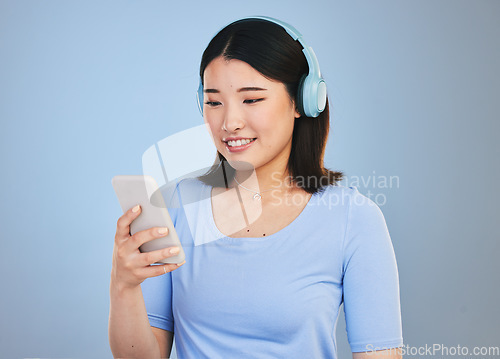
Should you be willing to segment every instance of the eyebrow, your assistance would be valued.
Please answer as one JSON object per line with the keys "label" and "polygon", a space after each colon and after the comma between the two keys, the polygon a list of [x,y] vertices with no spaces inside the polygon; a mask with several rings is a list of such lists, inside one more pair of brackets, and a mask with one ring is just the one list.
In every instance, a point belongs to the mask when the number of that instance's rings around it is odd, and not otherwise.
{"label": "eyebrow", "polygon": [[[268,90],[263,88],[257,87],[244,87],[237,90],[238,94],[239,92],[248,91],[264,91]],[[204,93],[219,93],[221,92],[217,89],[204,89]]]}

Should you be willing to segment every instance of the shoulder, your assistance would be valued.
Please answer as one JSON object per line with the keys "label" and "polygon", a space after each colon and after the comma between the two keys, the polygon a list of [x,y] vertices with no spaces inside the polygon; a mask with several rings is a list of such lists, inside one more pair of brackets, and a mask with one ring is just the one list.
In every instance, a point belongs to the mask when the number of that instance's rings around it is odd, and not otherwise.
{"label": "shoulder", "polygon": [[392,242],[390,236],[384,215],[379,206],[371,199],[359,192],[356,187],[349,187],[349,202],[346,219],[346,224],[343,243],[344,255],[348,258],[357,252],[360,257],[362,253],[365,258],[373,258],[383,253],[393,256]]}
{"label": "shoulder", "polygon": [[348,228],[351,232],[364,228],[368,230],[375,229],[374,226],[376,227],[385,226],[385,219],[382,211],[378,205],[371,199],[363,194],[355,187],[348,187],[351,189],[349,197],[350,198],[348,216]]}
{"label": "shoulder", "polygon": [[367,221],[371,219],[380,220],[383,216],[381,209],[373,200],[363,194],[354,186],[345,186],[337,184],[324,187],[321,192],[317,193],[317,200],[330,207],[334,206],[343,208],[346,213],[346,219],[350,225],[358,223],[367,223]]}
{"label": "shoulder", "polygon": [[175,186],[177,191],[181,190],[184,191],[190,191],[199,190],[207,185],[203,182],[197,178],[193,177],[187,177],[185,178],[177,179],[175,182]]}
{"label": "shoulder", "polygon": [[343,207],[345,211],[350,211],[353,204],[358,205],[370,205],[375,203],[369,199],[369,198],[360,193],[356,187],[352,186],[344,186],[340,184],[335,185],[331,185],[324,187],[319,191],[315,195],[315,199],[319,204],[327,205],[330,209],[335,206],[336,207]]}

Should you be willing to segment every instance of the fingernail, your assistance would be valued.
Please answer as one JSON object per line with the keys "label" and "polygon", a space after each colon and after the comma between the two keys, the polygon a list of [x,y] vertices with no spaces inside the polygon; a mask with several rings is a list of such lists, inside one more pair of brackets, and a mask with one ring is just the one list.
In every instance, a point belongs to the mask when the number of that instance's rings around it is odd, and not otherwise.
{"label": "fingernail", "polygon": [[158,233],[163,234],[167,233],[168,229],[167,227],[163,227],[163,228],[158,229]]}
{"label": "fingernail", "polygon": [[176,264],[179,266],[183,265],[186,261],[184,260],[183,262]]}
{"label": "fingernail", "polygon": [[178,254],[180,251],[181,250],[177,247],[173,247],[175,248],[170,249],[170,254]]}
{"label": "fingernail", "polygon": [[132,212],[135,213],[139,211],[140,205],[135,205],[137,206],[133,207]]}

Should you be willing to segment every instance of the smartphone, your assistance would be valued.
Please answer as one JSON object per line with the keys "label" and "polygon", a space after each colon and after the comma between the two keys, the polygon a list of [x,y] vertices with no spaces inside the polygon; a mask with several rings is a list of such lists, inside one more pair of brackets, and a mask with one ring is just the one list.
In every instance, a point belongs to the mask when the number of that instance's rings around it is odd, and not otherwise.
{"label": "smartphone", "polygon": [[148,252],[168,247],[177,246],[181,249],[179,254],[156,262],[157,264],[174,263],[182,263],[185,259],[185,255],[179,239],[170,216],[162,194],[156,182],[153,177],[145,175],[119,175],[112,178],[112,185],[118,198],[119,202],[124,213],[131,208],[138,204],[141,206],[141,214],[130,224],[130,231],[131,235],[143,230],[153,227],[168,227],[168,235],[163,237],[157,238],[142,244],[139,249],[142,252]]}

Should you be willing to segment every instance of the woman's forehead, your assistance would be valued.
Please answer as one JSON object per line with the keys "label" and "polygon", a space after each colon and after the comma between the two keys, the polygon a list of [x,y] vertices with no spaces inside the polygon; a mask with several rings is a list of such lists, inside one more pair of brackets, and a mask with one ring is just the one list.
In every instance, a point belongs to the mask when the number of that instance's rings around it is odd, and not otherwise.
{"label": "woman's forehead", "polygon": [[[246,87],[257,87],[267,89],[279,86],[278,82],[269,80],[247,63],[237,59],[232,59],[228,60],[218,57],[209,63],[204,72],[204,88],[207,89],[211,88],[220,91],[227,90],[236,91]],[[217,91],[208,91],[212,93]]]}

